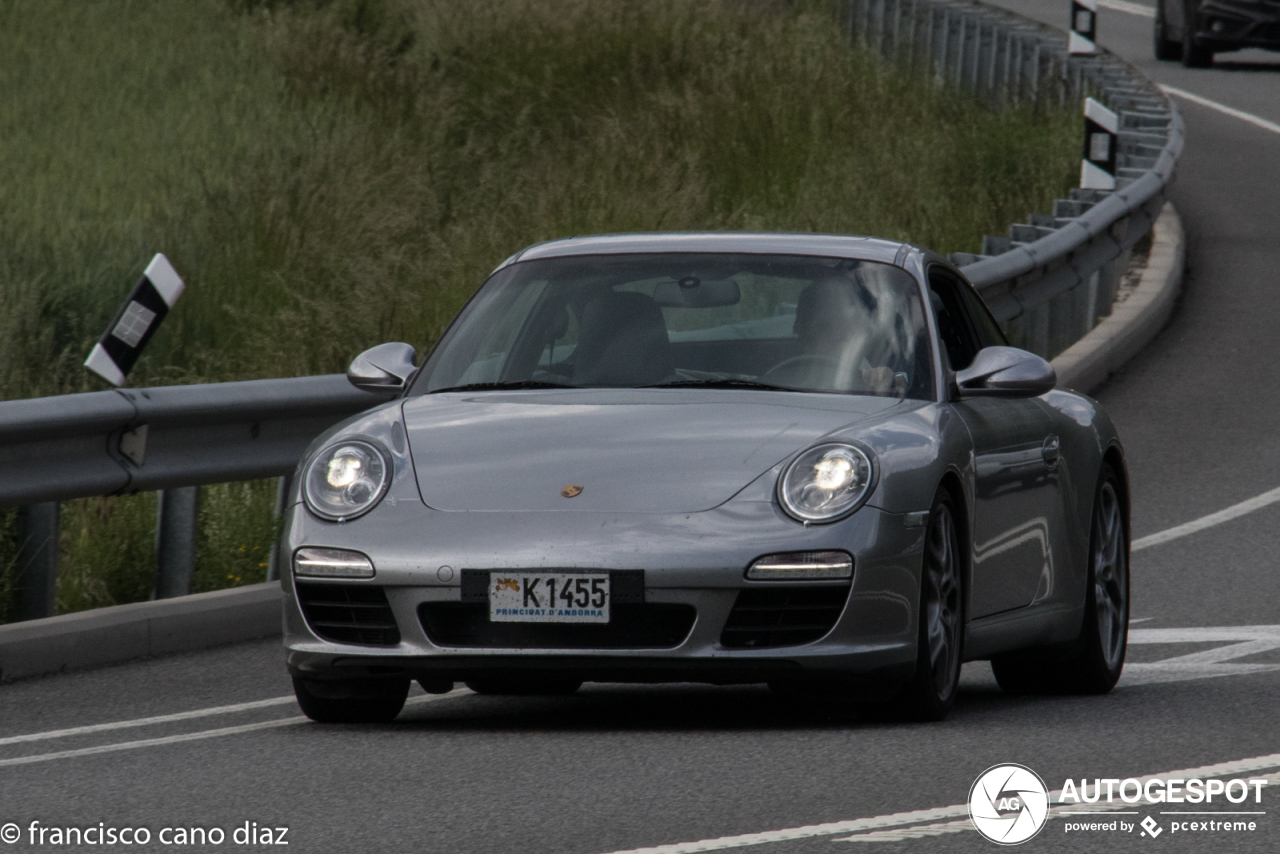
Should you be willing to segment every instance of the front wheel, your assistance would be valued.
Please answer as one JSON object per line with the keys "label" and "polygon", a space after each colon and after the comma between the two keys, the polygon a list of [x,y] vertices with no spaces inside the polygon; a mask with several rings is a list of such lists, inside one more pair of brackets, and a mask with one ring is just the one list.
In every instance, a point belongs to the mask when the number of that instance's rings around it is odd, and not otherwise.
{"label": "front wheel", "polygon": [[1164,13],[1163,2],[1158,2],[1156,7],[1154,33],[1154,55],[1157,60],[1166,61],[1175,61],[1182,58],[1182,43],[1169,38],[1167,32],[1167,26]]}
{"label": "front wheel", "polygon": [[922,586],[919,610],[917,665],[915,675],[901,690],[893,702],[897,716],[910,720],[933,721],[941,720],[949,713],[958,691],[963,628],[962,561],[957,524],[957,516],[952,498],[945,489],[939,489],[929,516],[922,567]]}
{"label": "front wheel", "polygon": [[1198,44],[1194,36],[1194,16],[1189,14],[1184,29],[1181,54],[1183,66],[1190,68],[1206,68],[1212,66],[1214,56],[1213,52]]}
{"label": "front wheel", "polygon": [[295,676],[293,682],[297,702],[306,716],[319,723],[380,723],[392,721],[403,708],[409,688],[409,680],[363,680],[319,681],[305,680]]}
{"label": "front wheel", "polygon": [[1126,655],[1130,600],[1128,527],[1120,497],[1120,479],[1110,465],[1104,465],[1099,476],[1092,517],[1083,625],[1078,639],[1064,650],[1018,654],[992,659],[993,671],[1002,689],[1010,693],[1062,693],[1101,694],[1110,691],[1119,679]]}

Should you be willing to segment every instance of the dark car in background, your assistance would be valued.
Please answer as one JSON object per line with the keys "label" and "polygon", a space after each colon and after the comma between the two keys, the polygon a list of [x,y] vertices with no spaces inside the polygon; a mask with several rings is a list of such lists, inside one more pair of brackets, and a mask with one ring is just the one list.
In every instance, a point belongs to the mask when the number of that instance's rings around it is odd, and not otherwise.
{"label": "dark car in background", "polygon": [[1216,53],[1252,47],[1280,51],[1280,0],[1158,0],[1156,7],[1154,45],[1156,58],[1162,60],[1181,60],[1186,67],[1209,67]]}

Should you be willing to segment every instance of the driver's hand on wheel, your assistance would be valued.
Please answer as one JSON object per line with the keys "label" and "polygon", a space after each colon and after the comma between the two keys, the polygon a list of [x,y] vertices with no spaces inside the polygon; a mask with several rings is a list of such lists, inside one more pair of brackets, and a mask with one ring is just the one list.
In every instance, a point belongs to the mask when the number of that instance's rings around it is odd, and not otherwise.
{"label": "driver's hand on wheel", "polygon": [[892,389],[895,377],[894,371],[887,367],[860,368],[862,382],[867,388],[878,393],[886,393]]}

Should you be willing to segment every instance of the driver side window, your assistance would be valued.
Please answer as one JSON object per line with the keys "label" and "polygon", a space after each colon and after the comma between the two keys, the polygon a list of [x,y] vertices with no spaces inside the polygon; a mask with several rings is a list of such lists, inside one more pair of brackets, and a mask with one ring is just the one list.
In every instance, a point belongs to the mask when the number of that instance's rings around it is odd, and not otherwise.
{"label": "driver side window", "polygon": [[969,366],[980,347],[959,291],[960,285],[943,271],[936,269],[929,274],[930,300],[937,324],[938,333],[949,369],[959,371]]}

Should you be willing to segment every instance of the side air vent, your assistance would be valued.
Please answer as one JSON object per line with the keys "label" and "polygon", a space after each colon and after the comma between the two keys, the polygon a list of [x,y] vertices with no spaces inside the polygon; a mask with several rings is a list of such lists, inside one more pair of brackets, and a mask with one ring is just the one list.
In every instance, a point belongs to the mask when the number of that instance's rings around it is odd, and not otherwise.
{"label": "side air vent", "polygon": [[334,584],[296,583],[297,594],[302,611],[311,629],[321,638],[335,642],[366,645],[392,646],[400,643],[400,633],[382,587],[359,584]]}
{"label": "side air vent", "polygon": [[765,648],[801,645],[820,639],[833,628],[849,597],[850,585],[826,586],[753,587],[741,590],[722,632],[721,645],[727,648]]}

